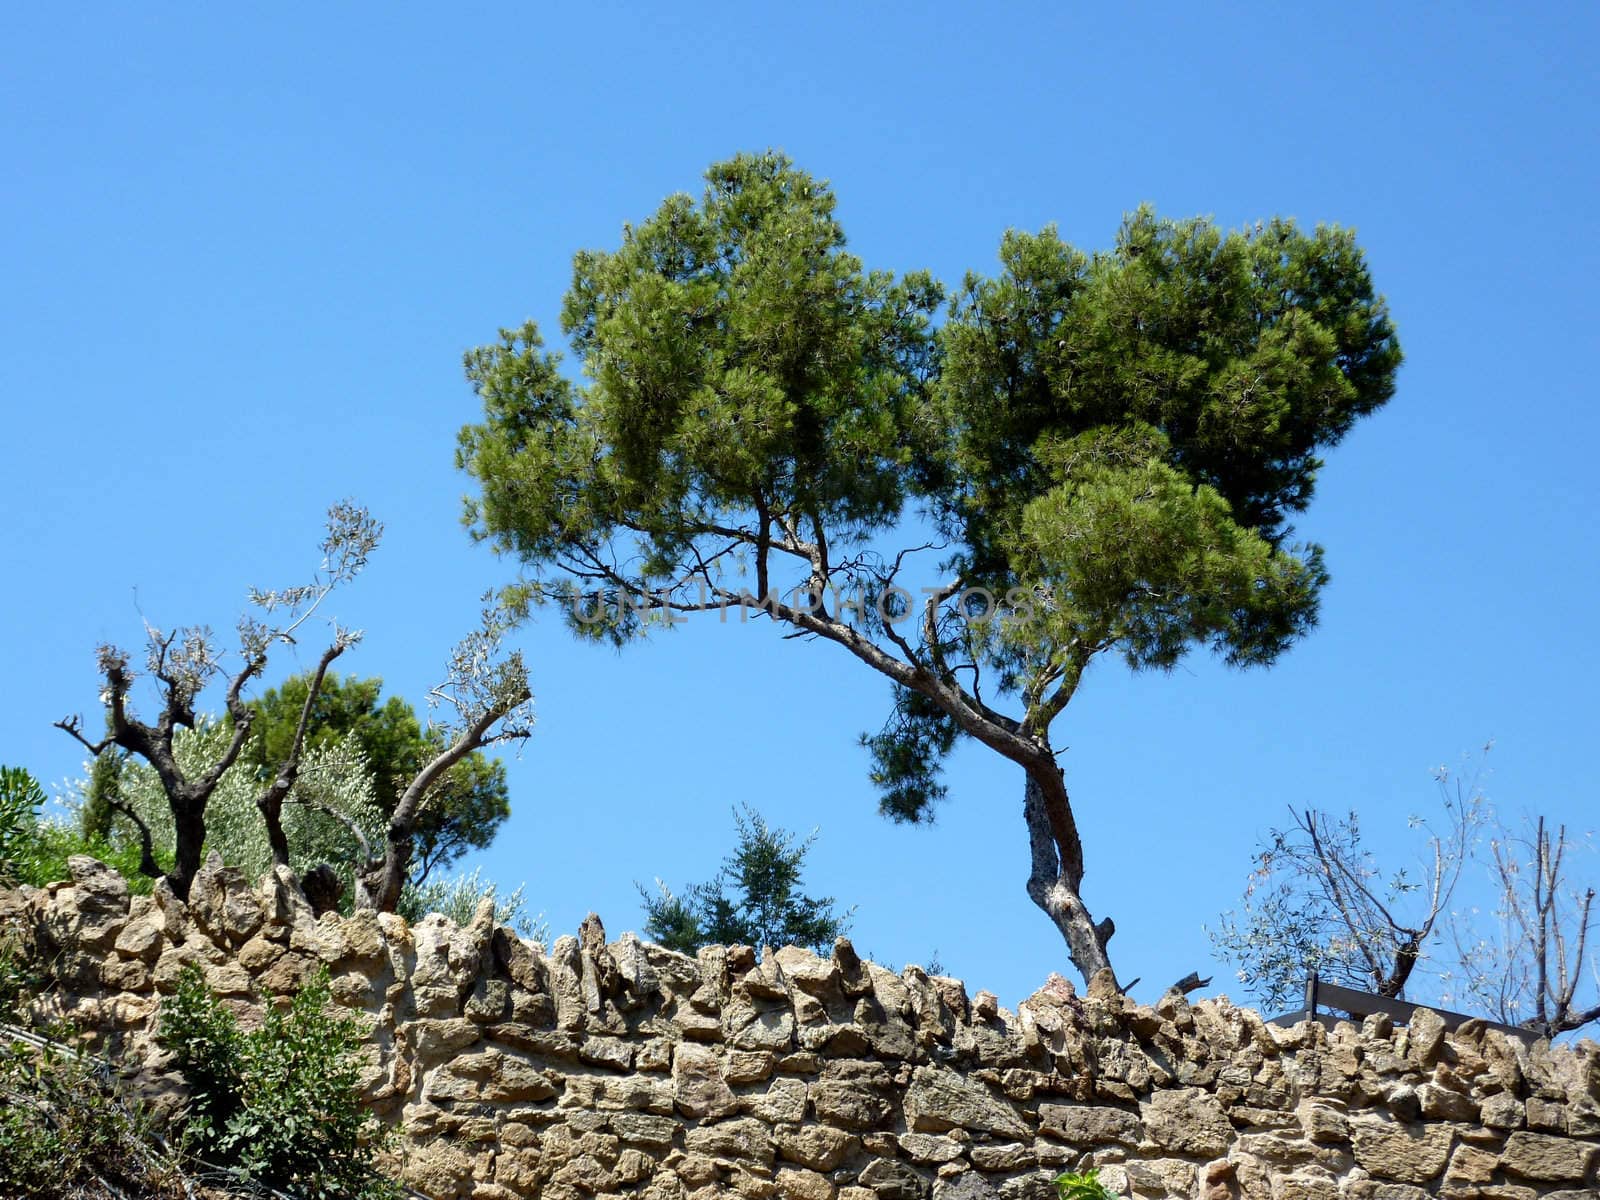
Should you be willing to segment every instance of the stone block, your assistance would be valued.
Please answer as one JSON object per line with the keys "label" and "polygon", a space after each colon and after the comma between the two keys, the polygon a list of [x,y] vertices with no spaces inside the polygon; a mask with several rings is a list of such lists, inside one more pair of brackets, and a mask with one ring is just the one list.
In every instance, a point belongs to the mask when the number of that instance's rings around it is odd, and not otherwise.
{"label": "stone block", "polygon": [[1199,1157],[1214,1157],[1226,1151],[1234,1137],[1234,1130],[1217,1099],[1198,1089],[1179,1089],[1154,1094],[1141,1105],[1141,1117],[1147,1139],[1162,1150]]}
{"label": "stone block", "polygon": [[1600,1145],[1561,1137],[1518,1130],[1509,1136],[1501,1156],[1501,1166],[1508,1173],[1527,1179],[1552,1183],[1586,1183],[1600,1151]]}

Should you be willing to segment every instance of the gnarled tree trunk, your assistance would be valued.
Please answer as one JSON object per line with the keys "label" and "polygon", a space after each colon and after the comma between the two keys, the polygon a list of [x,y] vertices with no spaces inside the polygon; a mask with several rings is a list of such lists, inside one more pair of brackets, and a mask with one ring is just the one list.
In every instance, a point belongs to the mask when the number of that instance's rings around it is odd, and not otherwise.
{"label": "gnarled tree trunk", "polygon": [[177,898],[187,901],[193,880],[203,863],[203,853],[206,831],[204,816],[205,799],[198,802],[190,801],[174,806],[175,856],[173,869],[167,874],[166,878]]}
{"label": "gnarled tree trunk", "polygon": [[1081,897],[1081,883],[1084,872],[1082,848],[1060,769],[1052,763],[1027,768],[1023,809],[1030,842],[1031,866],[1026,893],[1051,920],[1065,940],[1071,960],[1087,982],[1101,969],[1111,969],[1106,944],[1114,931],[1114,923],[1108,918],[1095,923]]}

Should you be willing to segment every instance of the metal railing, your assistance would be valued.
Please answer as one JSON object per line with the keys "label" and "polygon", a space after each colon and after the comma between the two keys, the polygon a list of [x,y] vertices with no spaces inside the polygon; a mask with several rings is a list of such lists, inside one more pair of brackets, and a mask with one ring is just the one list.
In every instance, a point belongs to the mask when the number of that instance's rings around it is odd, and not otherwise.
{"label": "metal railing", "polygon": [[1468,1020],[1480,1020],[1485,1026],[1506,1034],[1531,1039],[1539,1038],[1537,1031],[1427,1005],[1416,1004],[1323,981],[1313,972],[1307,979],[1304,1006],[1273,1018],[1267,1023],[1282,1026],[1291,1026],[1310,1019],[1330,1029],[1341,1019],[1321,1010],[1330,1009],[1348,1014],[1351,1019],[1358,1020],[1376,1013],[1388,1014],[1397,1024],[1409,1024],[1412,1014],[1420,1008],[1427,1008],[1439,1016],[1447,1029],[1453,1030]]}

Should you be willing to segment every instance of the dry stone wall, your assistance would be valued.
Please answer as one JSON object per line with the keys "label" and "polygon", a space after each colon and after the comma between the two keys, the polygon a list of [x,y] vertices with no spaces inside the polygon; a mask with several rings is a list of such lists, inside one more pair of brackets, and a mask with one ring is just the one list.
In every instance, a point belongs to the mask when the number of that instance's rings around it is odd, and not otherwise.
{"label": "dry stone wall", "polygon": [[1096,984],[1083,996],[1058,977],[1012,1012],[954,980],[862,962],[843,939],[827,959],[791,947],[759,957],[750,948],[712,948],[692,959],[624,936],[609,944],[596,917],[544,952],[494,924],[487,904],[465,929],[434,915],[411,927],[394,915],[314,916],[286,870],[251,888],[239,873],[213,865],[200,874],[187,905],[165,891],[132,900],[116,873],[80,857],[68,884],[0,894],[0,919],[26,933],[61,985],[48,1001],[129,1061],[140,1063],[153,1090],[172,1082],[152,1035],[160,1002],[187,963],[200,963],[213,987],[247,1013],[290,993],[313,971],[328,969],[336,998],[371,1021],[366,1095],[399,1128],[395,1166],[410,1186],[437,1200],[612,1196],[834,1200],[1013,1200],[1053,1196],[1050,1180],[1060,1170],[1098,1166],[1101,1179],[1122,1196],[1239,1200],[1595,1200],[1600,1159],[1600,1047],[1529,1044],[1471,1022],[1450,1034],[1431,1012],[1398,1030],[1384,1017],[1336,1026],[1270,1027],[1252,1010],[1171,995],[1147,1008]]}

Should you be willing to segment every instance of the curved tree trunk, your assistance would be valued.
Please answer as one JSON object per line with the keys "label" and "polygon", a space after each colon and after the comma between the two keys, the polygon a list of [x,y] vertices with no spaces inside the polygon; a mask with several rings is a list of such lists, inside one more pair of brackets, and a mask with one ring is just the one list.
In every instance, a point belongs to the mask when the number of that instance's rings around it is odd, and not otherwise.
{"label": "curved tree trunk", "polygon": [[1115,928],[1109,917],[1096,924],[1079,894],[1084,871],[1082,849],[1061,771],[1053,764],[1028,768],[1023,807],[1032,858],[1026,893],[1050,918],[1065,940],[1071,960],[1087,983],[1100,971],[1112,967],[1105,947]]}
{"label": "curved tree trunk", "polygon": [[448,770],[472,752],[495,740],[489,733],[496,722],[532,696],[524,683],[513,692],[501,695],[479,712],[460,730],[451,744],[426,765],[409,783],[392,813],[386,835],[383,859],[358,873],[357,905],[374,907],[382,912],[395,912],[406,879],[413,852],[415,825],[432,787]]}
{"label": "curved tree trunk", "polygon": [[386,838],[384,857],[358,892],[358,903],[363,900],[381,912],[395,912],[407,877],[413,846],[409,825],[402,831],[392,826]]}

